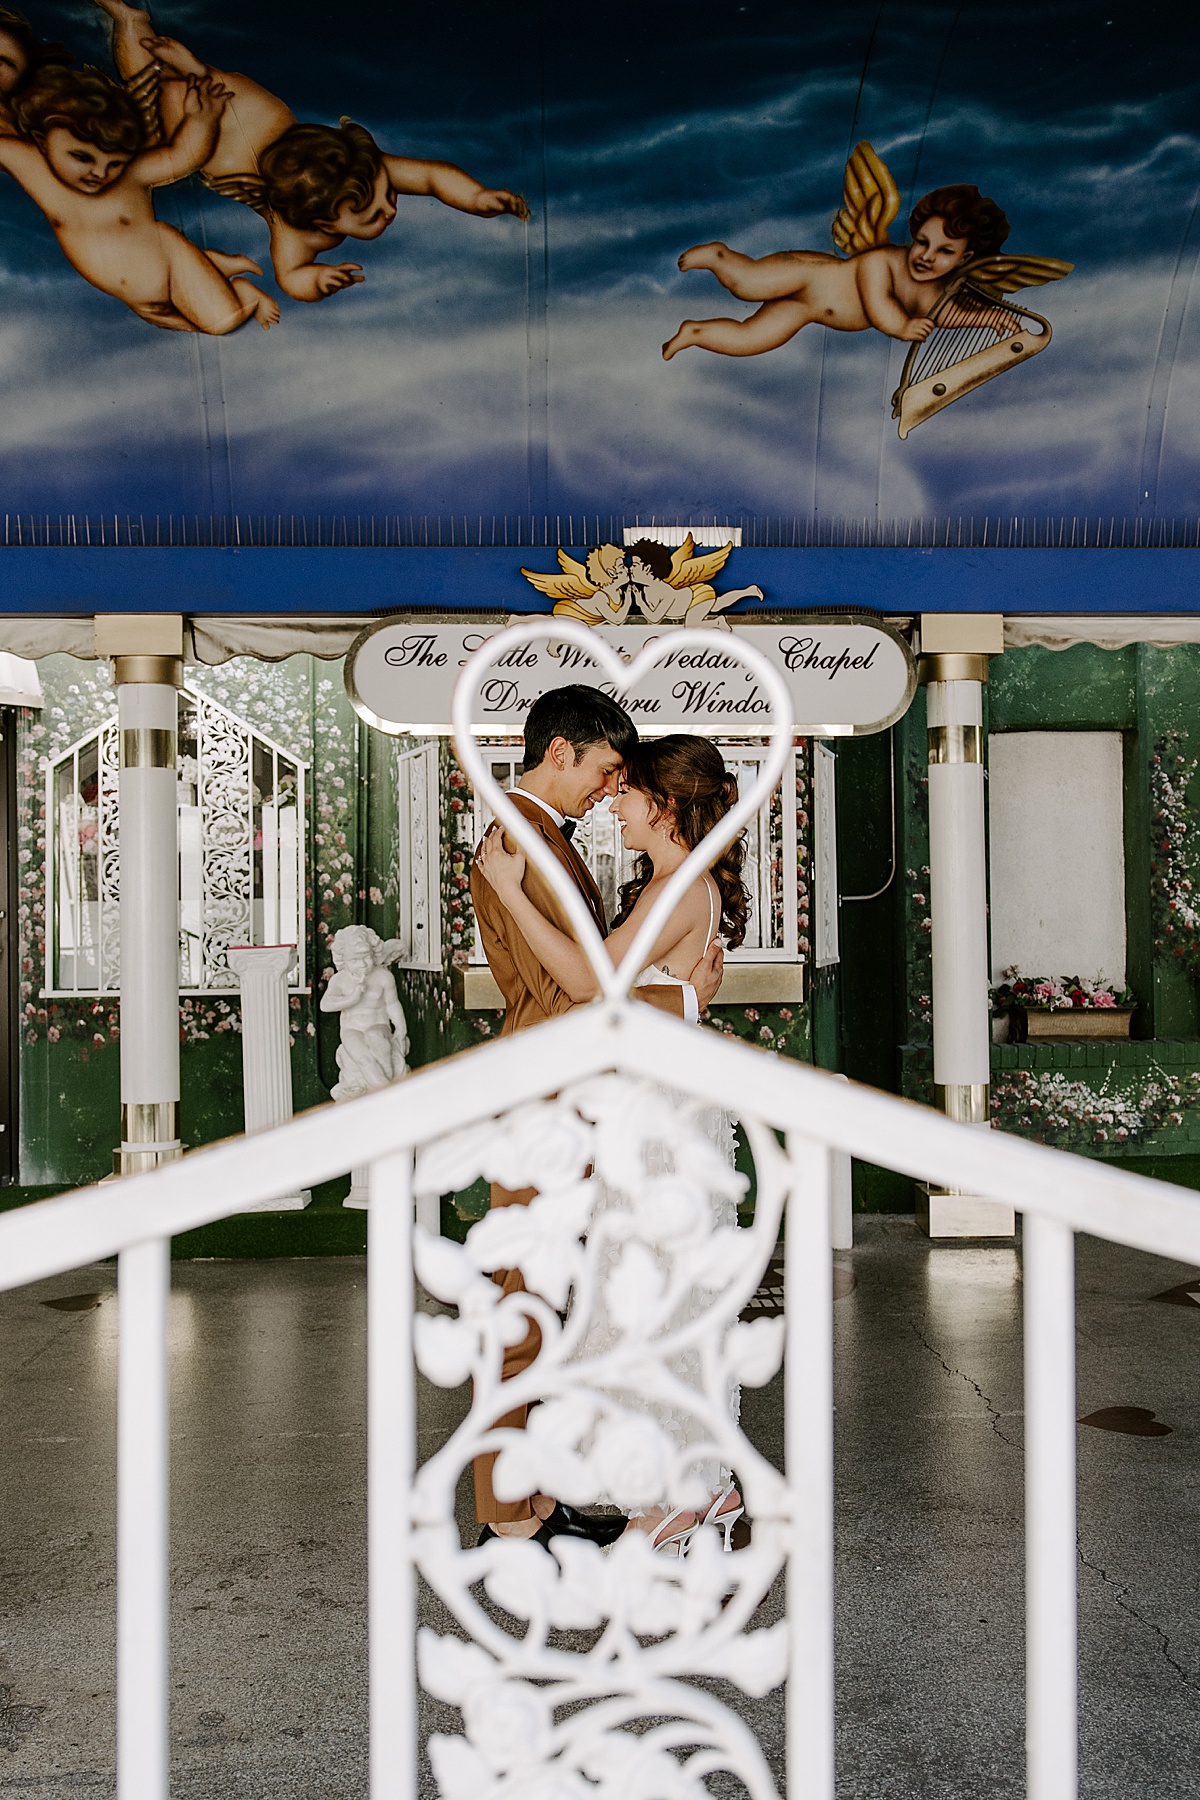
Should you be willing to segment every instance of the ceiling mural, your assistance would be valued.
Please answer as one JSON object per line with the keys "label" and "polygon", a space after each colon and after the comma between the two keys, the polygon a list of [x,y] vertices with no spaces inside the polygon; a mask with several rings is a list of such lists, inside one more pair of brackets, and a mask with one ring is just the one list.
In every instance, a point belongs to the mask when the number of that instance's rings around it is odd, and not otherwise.
{"label": "ceiling mural", "polygon": [[[1200,323],[1197,311],[1200,21],[1183,5],[1005,0],[1005,4],[699,0],[581,10],[457,0],[415,14],[366,0],[331,9],[308,0],[166,0],[152,12],[115,0],[29,0],[27,15],[0,8],[0,248],[4,288],[0,471],[6,512],[103,516],[374,515],[444,518],[595,516],[660,519],[1188,518],[1196,513]],[[716,563],[597,542],[539,586],[571,617],[717,618],[739,594],[715,592]]]}

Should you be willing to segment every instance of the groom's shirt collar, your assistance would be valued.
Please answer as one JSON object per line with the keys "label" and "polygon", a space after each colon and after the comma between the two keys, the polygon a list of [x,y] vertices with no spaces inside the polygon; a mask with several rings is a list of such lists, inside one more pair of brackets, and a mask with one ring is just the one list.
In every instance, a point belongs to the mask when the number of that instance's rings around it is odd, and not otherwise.
{"label": "groom's shirt collar", "polygon": [[565,816],[538,795],[529,790],[519,787],[516,791],[535,804],[548,815],[561,831],[565,822]]}

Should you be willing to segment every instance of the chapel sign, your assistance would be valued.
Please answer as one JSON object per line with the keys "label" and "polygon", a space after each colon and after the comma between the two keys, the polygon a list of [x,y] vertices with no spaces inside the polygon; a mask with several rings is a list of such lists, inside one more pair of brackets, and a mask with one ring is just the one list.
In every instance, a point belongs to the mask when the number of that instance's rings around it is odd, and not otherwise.
{"label": "chapel sign", "polygon": [[[916,686],[915,666],[909,646],[891,627],[856,617],[811,614],[787,624],[735,624],[734,635],[751,644],[781,671],[791,691],[798,734],[817,736],[867,735],[885,730],[906,712]],[[426,622],[410,617],[380,621],[359,635],[346,658],[345,674],[348,696],[363,719],[390,734],[448,734],[452,696],[462,665],[505,625]],[[644,736],[683,731],[726,737],[767,735],[770,728],[769,705],[751,672],[727,653],[728,632],[713,629],[711,647],[667,650],[661,662],[620,699]],[[553,620],[547,619],[547,642],[518,646],[485,672],[473,708],[479,735],[519,735],[532,701],[551,688],[578,681],[612,692],[609,676],[576,644],[556,641]],[[629,661],[649,642],[670,638],[671,627],[599,626],[596,632]]]}

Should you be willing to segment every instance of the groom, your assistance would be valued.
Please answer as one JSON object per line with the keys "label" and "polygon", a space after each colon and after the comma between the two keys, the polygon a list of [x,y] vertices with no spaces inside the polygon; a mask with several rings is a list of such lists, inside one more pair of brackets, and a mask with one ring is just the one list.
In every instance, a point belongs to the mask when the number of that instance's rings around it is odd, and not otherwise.
{"label": "groom", "polygon": [[[541,836],[585,900],[602,935],[608,934],[602,899],[589,870],[569,841],[575,822],[601,800],[615,794],[624,759],[637,741],[637,730],[624,710],[598,690],[575,684],[550,690],[531,705],[525,725],[523,773],[510,798]],[[473,867],[471,877],[472,902],[486,957],[507,1004],[501,1037],[567,1012],[575,1004],[541,965],[488,881]],[[543,1545],[554,1535],[582,1536],[609,1542],[624,1528],[624,1520],[594,1519],[540,1494],[511,1503],[497,1500],[492,1487],[495,1452],[475,1459],[475,1510],[484,1536],[536,1537]],[[634,988],[633,997],[694,1022],[716,995],[722,975],[722,951],[714,942],[689,985]],[[530,861],[522,884],[527,897],[558,929],[574,937],[573,927],[545,879]],[[540,1350],[540,1333],[532,1321],[523,1342],[505,1351],[503,1379],[510,1379],[530,1367]],[[507,1190],[492,1184],[491,1206],[528,1205],[537,1189]],[[525,1289],[519,1269],[494,1273],[506,1295]],[[497,1427],[523,1429],[528,1409],[522,1407],[496,1421]]]}

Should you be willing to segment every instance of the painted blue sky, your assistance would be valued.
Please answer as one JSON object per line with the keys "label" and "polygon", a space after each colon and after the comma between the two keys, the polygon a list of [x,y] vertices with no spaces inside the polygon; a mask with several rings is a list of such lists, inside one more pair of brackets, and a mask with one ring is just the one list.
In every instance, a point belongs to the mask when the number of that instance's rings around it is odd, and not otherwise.
{"label": "painted blue sky", "polygon": [[[487,183],[523,189],[533,221],[469,219],[427,200],[407,200],[387,237],[360,248],[367,284],[309,308],[285,300],[282,324],[216,341],[157,331],[84,283],[65,263],[43,218],[7,179],[0,188],[1,510],[160,513],[636,514],[644,517],[1195,515],[1200,451],[1200,319],[1194,287],[1200,178],[1200,23],[1192,6],[1120,3],[794,4],[658,0],[594,7],[452,1],[421,11],[348,0],[336,9],[283,0],[174,1],[154,16],[215,66],[242,68],[282,95],[301,119],[358,118],[386,149],[455,160]],[[894,170],[905,203],[942,182],[972,180],[1004,206],[1014,227],[1006,248],[1074,260],[1074,275],[1029,297],[1054,323],[1054,343],[1035,364],[989,384],[898,441],[889,406],[906,347],[869,333],[844,336],[811,328],[770,356],[732,360],[692,350],[663,365],[658,348],[683,317],[743,311],[706,274],[680,275],[675,258],[692,242],[718,236],[749,252],[828,247],[848,149],[865,136]],[[159,215],[215,248],[264,253],[266,230],[255,215],[188,182],[159,193]],[[107,67],[105,22],[88,3],[28,4],[35,28]]]}

